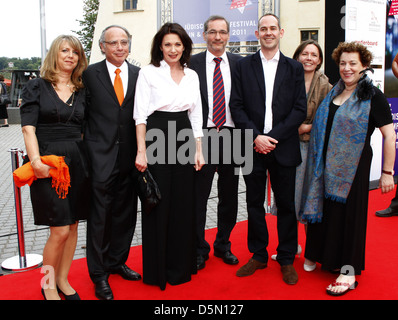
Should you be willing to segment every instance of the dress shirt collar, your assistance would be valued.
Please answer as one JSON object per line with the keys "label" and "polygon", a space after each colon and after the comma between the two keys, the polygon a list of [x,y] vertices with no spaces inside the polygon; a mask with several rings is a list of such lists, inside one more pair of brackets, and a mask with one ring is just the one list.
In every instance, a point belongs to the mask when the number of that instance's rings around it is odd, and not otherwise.
{"label": "dress shirt collar", "polygon": [[121,73],[126,73],[126,75],[128,71],[128,67],[126,61],[124,61],[122,65],[120,67],[117,67],[111,63],[107,60],[106,59],[106,64],[110,75],[113,75],[114,78],[115,74],[115,70],[118,68],[121,70]]}
{"label": "dress shirt collar", "polygon": [[274,56],[274,57],[269,60],[267,60],[261,50],[260,48],[259,53],[260,51],[260,57],[262,61],[266,61],[266,62],[270,61],[274,61],[279,62],[280,56],[280,50],[278,50]]}
{"label": "dress shirt collar", "polygon": [[[206,52],[206,63],[213,64],[215,64],[214,59],[215,58],[217,58],[217,56],[213,55],[208,49]],[[228,64],[228,60],[227,55],[225,50],[224,53],[221,55],[222,61],[221,63],[225,63]]]}
{"label": "dress shirt collar", "polygon": [[165,60],[161,60],[160,63],[160,67],[165,68],[170,68],[170,67]]}

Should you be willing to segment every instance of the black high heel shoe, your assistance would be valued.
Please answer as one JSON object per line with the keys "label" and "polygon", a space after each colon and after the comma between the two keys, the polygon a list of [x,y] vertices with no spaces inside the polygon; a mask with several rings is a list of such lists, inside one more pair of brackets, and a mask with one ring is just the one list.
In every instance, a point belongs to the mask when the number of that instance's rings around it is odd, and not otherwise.
{"label": "black high heel shoe", "polygon": [[75,293],[71,295],[67,295],[59,289],[58,285],[57,287],[57,291],[63,295],[64,295],[66,301],[67,300],[81,300],[80,297],[76,291]]}

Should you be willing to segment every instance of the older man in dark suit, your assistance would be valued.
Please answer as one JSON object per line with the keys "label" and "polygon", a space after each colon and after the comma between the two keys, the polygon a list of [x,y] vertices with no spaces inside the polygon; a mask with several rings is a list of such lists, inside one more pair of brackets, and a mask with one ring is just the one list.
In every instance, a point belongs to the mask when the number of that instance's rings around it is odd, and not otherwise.
{"label": "older man in dark suit", "polygon": [[232,79],[232,89],[230,105],[233,120],[238,128],[253,130],[254,143],[253,168],[251,173],[245,176],[248,217],[248,246],[253,255],[249,262],[237,271],[237,276],[247,276],[252,274],[258,269],[262,269],[267,266],[268,256],[267,248],[268,242],[268,233],[264,210],[266,178],[268,170],[277,208],[277,224],[279,244],[277,250],[277,260],[281,267],[284,281],[289,284],[297,283],[298,277],[293,265],[294,257],[297,250],[297,225],[294,202],[295,174],[296,166],[301,163],[299,144],[298,127],[306,117],[306,98],[303,67],[300,63],[284,56],[279,49],[279,43],[285,31],[280,27],[279,18],[272,14],[267,14],[260,18],[256,35],[260,42],[261,48],[258,52],[239,61]]}
{"label": "older man in dark suit", "polygon": [[[231,75],[236,63],[242,57],[225,51],[229,38],[229,24],[226,19],[221,16],[211,16],[204,24],[203,37],[207,44],[207,51],[191,56],[190,67],[197,72],[200,80],[203,120],[203,126],[205,134],[204,141],[208,148],[206,164],[195,176],[195,204],[197,220],[197,270],[205,268],[205,261],[209,258],[210,247],[205,238],[205,228],[207,205],[215,172],[218,173],[217,187],[219,200],[217,208],[218,230],[214,244],[214,255],[222,259],[226,264],[235,264],[239,262],[237,258],[231,251],[230,235],[236,223],[238,204],[238,182],[239,176],[232,157],[233,137],[232,131],[235,126],[228,107],[231,85]],[[214,111],[217,107],[217,98],[214,98],[214,74],[217,74],[217,65],[214,59],[220,58],[218,74],[222,77],[224,95],[221,99],[223,104],[224,114],[215,119]],[[212,148],[212,143],[217,143],[219,148]],[[228,135],[231,139],[223,139],[223,135]],[[228,159],[224,158],[226,151],[229,155]]]}
{"label": "older man in dark suit", "polygon": [[135,192],[131,175],[136,155],[136,143],[135,124],[133,118],[133,111],[135,88],[139,68],[131,65],[126,60],[129,53],[130,43],[130,34],[124,27],[112,25],[104,30],[100,39],[100,46],[107,59],[88,67],[83,76],[88,95],[88,102],[86,112],[86,124],[84,134],[84,138],[91,164],[92,192],[92,206],[87,226],[87,261],[90,276],[95,285],[95,293],[98,299],[109,300],[113,299],[113,294],[108,282],[109,273],[116,273],[128,280],[138,280],[142,277],[126,265],[136,223],[137,209],[137,196]]}

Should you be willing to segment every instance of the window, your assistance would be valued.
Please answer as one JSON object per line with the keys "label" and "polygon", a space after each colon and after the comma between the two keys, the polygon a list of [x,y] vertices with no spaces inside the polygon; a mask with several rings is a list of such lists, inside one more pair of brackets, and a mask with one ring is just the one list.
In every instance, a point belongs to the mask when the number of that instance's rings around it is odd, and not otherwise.
{"label": "window", "polygon": [[301,41],[312,40],[318,41],[318,31],[316,30],[302,30],[301,33]]}
{"label": "window", "polygon": [[257,41],[246,41],[246,52],[251,53],[256,53],[259,48],[259,42]]}
{"label": "window", "polygon": [[122,9],[127,10],[137,10],[137,4],[138,0],[124,0],[123,3],[124,8]]}

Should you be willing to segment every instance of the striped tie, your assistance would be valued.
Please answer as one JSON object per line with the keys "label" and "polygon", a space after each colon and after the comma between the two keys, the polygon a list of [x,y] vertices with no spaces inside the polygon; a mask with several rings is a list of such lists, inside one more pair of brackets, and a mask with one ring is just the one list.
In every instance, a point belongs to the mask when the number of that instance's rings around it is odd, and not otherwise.
{"label": "striped tie", "polygon": [[223,58],[213,58],[216,64],[213,77],[213,122],[218,128],[222,127],[225,123],[225,100],[224,85],[220,67],[220,64]]}

